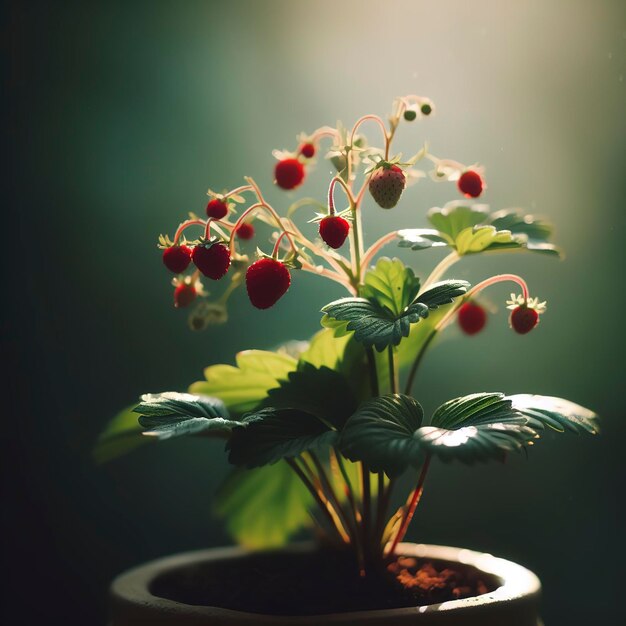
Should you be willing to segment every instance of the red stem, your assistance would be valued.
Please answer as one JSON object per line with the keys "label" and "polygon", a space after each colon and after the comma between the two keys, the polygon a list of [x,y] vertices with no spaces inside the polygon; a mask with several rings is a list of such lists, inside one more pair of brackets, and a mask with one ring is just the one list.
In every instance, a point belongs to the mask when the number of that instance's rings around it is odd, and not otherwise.
{"label": "red stem", "polygon": [[419,477],[417,486],[413,494],[406,513],[401,524],[401,526],[394,540],[390,549],[387,554],[392,555],[394,554],[398,544],[404,537],[407,531],[423,492],[424,484],[430,462],[430,455],[428,455],[425,460]]}

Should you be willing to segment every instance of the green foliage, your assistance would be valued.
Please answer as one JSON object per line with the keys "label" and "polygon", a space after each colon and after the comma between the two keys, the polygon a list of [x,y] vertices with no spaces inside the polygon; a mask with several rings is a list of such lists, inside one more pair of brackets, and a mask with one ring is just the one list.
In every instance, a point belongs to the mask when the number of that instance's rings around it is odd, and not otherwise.
{"label": "green foliage", "polygon": [[409,464],[417,463],[424,458],[418,442],[414,438],[415,432],[421,426],[423,415],[422,407],[413,397],[397,394],[373,398],[363,403],[348,421],[341,435],[339,446],[343,454],[352,461],[363,461],[373,472],[384,472],[390,477],[394,477],[402,473]]}
{"label": "green foliage", "polygon": [[274,463],[284,458],[294,458],[306,451],[333,445],[338,434],[312,414],[297,409],[268,407],[257,411],[244,417],[242,426],[233,430],[226,449],[230,451],[229,461],[236,465],[241,465],[251,468]]}
{"label": "green foliage", "polygon": [[190,393],[220,398],[232,414],[240,415],[255,408],[266,396],[268,390],[277,386],[281,380],[285,379],[290,372],[296,370],[297,360],[285,354],[258,350],[249,350],[238,353],[236,357],[236,366],[224,365],[214,365],[206,368],[204,372],[206,380],[194,383],[190,388]]}
{"label": "green foliage", "polygon": [[308,511],[313,501],[312,497],[307,489],[285,461],[249,470],[237,467],[219,489],[216,499],[216,513],[226,520],[226,528],[238,543],[249,549],[264,549],[282,546],[300,528],[310,525],[311,521]]}
{"label": "green foliage", "polygon": [[400,314],[396,314],[376,301],[356,297],[339,299],[325,306],[322,310],[326,315],[322,320],[322,324],[335,329],[340,333],[353,330],[355,339],[367,347],[375,347],[380,352],[390,345],[398,345],[403,338],[410,334],[410,325],[428,317],[430,309],[435,309],[444,304],[452,302],[454,298],[465,294],[470,284],[465,281],[449,280],[434,285],[409,304]]}
{"label": "green foliage", "polygon": [[143,444],[149,442],[148,438],[141,436],[142,429],[137,419],[137,415],[133,410],[135,405],[131,405],[121,411],[110,421],[105,429],[100,435],[92,454],[96,463],[104,463],[114,459],[127,453]]}
{"label": "green foliage", "polygon": [[515,409],[511,400],[500,393],[477,393],[448,401],[439,407],[432,416],[431,425],[420,429],[416,434],[417,439],[425,449],[446,461],[454,459],[469,463],[494,459],[503,460],[507,452],[519,451],[537,437],[536,433],[528,424],[528,419],[521,413]]}
{"label": "green foliage", "polygon": [[578,434],[584,433],[597,434],[598,430],[598,415],[586,408],[562,398],[527,394],[519,394],[508,397],[512,402],[513,408],[529,418],[529,424],[532,428],[541,430],[546,426],[559,432],[569,431]]}
{"label": "green foliage", "polygon": [[161,440],[184,435],[198,434],[202,432],[221,433],[227,433],[240,422],[230,420],[228,412],[224,404],[220,399],[174,392],[166,392],[159,394],[146,394],[141,397],[142,402],[132,410],[140,415],[138,421],[147,430],[142,434],[156,437]]}
{"label": "green foliage", "polygon": [[511,250],[526,250],[559,256],[559,250],[549,242],[553,228],[545,221],[530,215],[525,215],[516,210],[511,209],[490,213],[487,206],[478,204],[467,206],[463,200],[447,203],[442,209],[437,207],[430,210],[428,218],[437,229],[408,229],[399,231],[399,246],[419,250],[435,246],[447,245],[453,248],[460,256],[488,251]]}
{"label": "green foliage", "polygon": [[390,259],[382,256],[378,261],[375,267],[365,274],[364,283],[360,290],[360,295],[365,298],[371,300],[388,309],[395,315],[400,315],[418,294],[420,285],[419,279],[415,277],[413,270],[407,267],[398,259]]}
{"label": "green foliage", "polygon": [[266,399],[263,404],[268,407],[297,409],[313,415],[335,429],[341,429],[347,419],[356,409],[357,401],[351,389],[343,375],[325,366],[318,368],[306,362],[301,362],[297,371],[289,373],[287,381],[281,381],[280,386],[269,391]]}

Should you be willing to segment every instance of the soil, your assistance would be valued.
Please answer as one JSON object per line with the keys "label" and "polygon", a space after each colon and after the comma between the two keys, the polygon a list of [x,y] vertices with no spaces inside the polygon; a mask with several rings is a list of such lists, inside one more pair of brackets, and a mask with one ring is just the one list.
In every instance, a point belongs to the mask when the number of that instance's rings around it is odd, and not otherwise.
{"label": "soil", "polygon": [[232,560],[214,561],[169,571],[153,581],[150,590],[154,595],[187,604],[218,607],[248,612],[275,615],[317,615],[346,612],[420,606],[469,597],[491,592],[499,586],[499,580],[467,565],[442,561],[401,557],[361,578],[354,563],[348,555],[331,551],[320,550],[316,552],[290,553],[259,553]]}

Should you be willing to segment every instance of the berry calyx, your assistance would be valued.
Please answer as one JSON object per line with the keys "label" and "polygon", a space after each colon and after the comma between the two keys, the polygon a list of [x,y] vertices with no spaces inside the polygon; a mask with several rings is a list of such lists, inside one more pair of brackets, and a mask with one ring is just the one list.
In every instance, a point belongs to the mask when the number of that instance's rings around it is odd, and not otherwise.
{"label": "berry calyx", "polygon": [[253,225],[244,221],[236,230],[235,233],[236,237],[242,240],[249,240],[253,238],[255,233],[255,230]]}
{"label": "berry calyx", "polygon": [[227,272],[231,261],[229,248],[222,243],[218,242],[205,241],[194,247],[192,254],[192,260],[202,274],[214,280],[218,280],[224,276]]}
{"label": "berry calyx", "polygon": [[376,202],[381,208],[388,209],[395,207],[399,200],[406,183],[405,174],[399,166],[384,162],[374,171],[369,182],[369,189],[370,193]]}
{"label": "berry calyx", "polygon": [[467,170],[461,174],[461,175],[457,182],[458,188],[463,195],[468,198],[476,198],[480,196],[485,186],[484,182],[479,173],[473,170]]}
{"label": "berry calyx", "polygon": [[174,306],[177,308],[184,308],[189,306],[195,299],[197,295],[197,291],[193,285],[182,282],[177,285],[174,291]]}
{"label": "berry calyx", "polygon": [[192,249],[185,245],[174,245],[163,250],[162,260],[167,269],[174,273],[179,274],[185,271],[191,262]]}
{"label": "berry calyx", "polygon": [[308,142],[301,145],[299,149],[299,154],[308,159],[312,159],[316,152],[315,144]]}
{"label": "berry calyx", "polygon": [[457,315],[457,320],[460,327],[463,332],[468,335],[474,335],[481,331],[485,326],[487,321],[487,315],[485,309],[478,304],[472,301],[467,301],[459,309]]}
{"label": "berry calyx", "polygon": [[209,218],[220,219],[224,218],[228,213],[228,204],[224,201],[217,198],[214,198],[208,202],[206,209],[206,213]]}
{"label": "berry calyx", "polygon": [[266,309],[272,307],[286,292],[289,288],[291,281],[290,273],[287,267],[281,262],[271,258],[262,258],[251,265],[246,272],[246,286],[249,298],[253,306],[259,309]]}
{"label": "berry calyx", "polygon": [[539,314],[537,310],[526,305],[520,305],[512,310],[509,320],[510,326],[519,334],[525,334],[531,331],[539,322]]}
{"label": "berry calyx", "polygon": [[305,170],[303,165],[297,158],[287,158],[279,161],[275,167],[275,181],[277,185],[283,189],[288,190],[294,189],[303,182],[305,175]]}
{"label": "berry calyx", "polygon": [[344,243],[348,235],[350,227],[350,223],[345,219],[339,216],[335,215],[333,216],[328,216],[322,219],[319,224],[319,233],[321,237],[328,246],[334,249],[340,248]]}

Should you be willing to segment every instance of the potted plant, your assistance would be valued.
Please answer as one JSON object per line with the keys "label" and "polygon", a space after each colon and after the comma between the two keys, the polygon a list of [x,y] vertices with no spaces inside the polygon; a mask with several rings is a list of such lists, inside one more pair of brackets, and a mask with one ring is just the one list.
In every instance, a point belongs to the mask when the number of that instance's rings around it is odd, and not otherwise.
{"label": "potted plant", "polygon": [[[483,168],[436,157],[426,145],[408,160],[391,152],[397,129],[434,112],[430,99],[410,95],[396,100],[387,124],[376,115],[363,115],[351,129],[324,127],[300,137],[295,152],[275,152],[275,184],[286,190],[300,188],[319,155],[329,159],[338,172],[330,180],[326,202],[299,198],[282,215],[269,203],[252,177],[238,188],[219,193],[210,190],[205,218],[192,215],[178,226],[173,237],[160,236],[163,263],[173,273],[174,306],[190,309],[189,324],[196,330],[227,321],[227,299],[243,285],[254,308],[272,309],[287,294],[293,274],[306,270],[343,286],[346,296],[323,305],[322,329],[308,342],[291,342],[274,351],[249,350],[236,355],[236,365],[210,365],[203,381],[192,384],[188,393],[169,392],[143,395],[139,404],[115,418],[101,437],[95,454],[103,461],[149,439],[164,440],[180,436],[204,436],[225,439],[228,459],[237,468],[218,495],[218,507],[235,538],[248,546],[273,548],[255,553],[237,548],[193,552],[144,565],[117,578],[112,587],[112,624],[302,624],[337,623],[538,624],[539,581],[531,572],[511,562],[462,549],[402,543],[418,505],[432,461],[496,462],[535,443],[544,429],[596,434],[598,418],[592,411],[561,398],[486,390],[448,400],[428,416],[411,390],[432,340],[454,323],[468,336],[482,331],[488,316],[480,294],[496,283],[511,283],[509,324],[514,333],[525,334],[536,328],[546,307],[517,274],[499,274],[473,284],[446,276],[463,256],[520,250],[558,257],[548,222],[513,210],[492,211],[475,201],[485,189]],[[427,212],[432,228],[394,229],[366,246],[363,230],[363,205],[366,198],[385,211],[398,205],[406,185],[428,175],[417,165],[430,162],[432,180],[454,183],[463,198]],[[380,255],[383,248],[395,245],[413,251],[417,260],[430,248],[448,248],[448,255],[422,280],[401,260]],[[309,523],[315,529],[316,543],[280,548],[294,531]],[[258,227],[273,230],[272,248],[257,248],[254,262],[247,252]],[[205,280],[226,283],[218,300],[208,301],[201,283]],[[372,145],[363,132],[364,123],[377,124],[382,141]],[[400,475],[414,476],[409,494],[400,493]],[[309,212],[309,225],[298,225],[294,212]]]}

